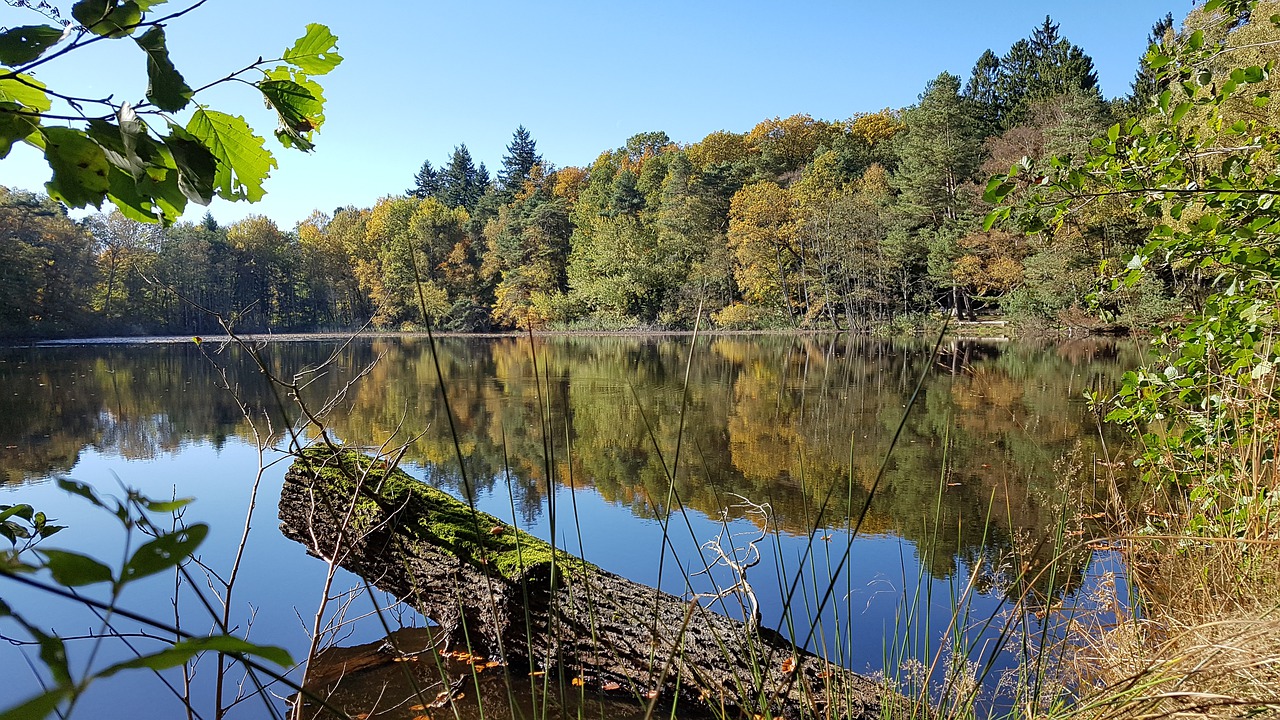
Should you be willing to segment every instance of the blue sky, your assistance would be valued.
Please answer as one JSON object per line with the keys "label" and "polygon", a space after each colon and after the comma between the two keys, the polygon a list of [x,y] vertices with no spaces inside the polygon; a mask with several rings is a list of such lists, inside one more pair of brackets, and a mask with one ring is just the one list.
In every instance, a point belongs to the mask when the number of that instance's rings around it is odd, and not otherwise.
{"label": "blue sky", "polygon": [[[257,204],[215,202],[211,211],[222,223],[261,213],[289,228],[315,209],[370,205],[380,197],[405,191],[424,158],[440,165],[460,142],[495,173],[513,130],[522,123],[530,130],[545,158],[559,166],[585,164],[637,132],[663,130],[678,142],[695,142],[714,130],[746,131],[763,118],[803,113],[830,120],[913,103],[928,80],[945,70],[966,78],[975,60],[988,47],[1001,54],[1051,14],[1063,34],[1094,57],[1105,96],[1126,94],[1152,22],[1171,10],[1179,21],[1190,7],[1188,0],[987,0],[954,0],[739,2],[658,1],[389,3],[337,1],[213,0],[167,28],[173,59],[192,86],[210,82],[263,56],[276,57],[311,22],[326,23],[339,37],[343,64],[323,80],[328,100],[327,121],[310,156],[269,143],[281,165],[267,182],[267,197]],[[145,87],[145,65],[139,50],[123,46],[69,55],[41,71],[40,78],[56,90],[95,96],[137,97]],[[212,106],[246,116],[261,133],[269,134],[276,124],[249,87],[228,86],[201,98]],[[38,191],[49,174],[35,150],[17,148],[0,165],[0,184]],[[0,25],[29,24],[39,17],[0,5]]]}

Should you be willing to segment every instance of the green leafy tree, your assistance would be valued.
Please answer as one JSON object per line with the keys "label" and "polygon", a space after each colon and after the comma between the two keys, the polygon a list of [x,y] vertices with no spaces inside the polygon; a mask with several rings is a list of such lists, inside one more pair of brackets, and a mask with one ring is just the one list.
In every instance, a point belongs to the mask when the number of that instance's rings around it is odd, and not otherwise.
{"label": "green leafy tree", "polygon": [[[293,280],[301,289],[308,311],[302,322],[308,327],[336,326],[341,327],[352,327],[367,319],[370,314],[360,296],[357,280],[344,248],[329,232],[334,218],[317,211],[297,226],[299,276]],[[341,207],[335,215],[347,214]]]}
{"label": "green leafy tree", "polygon": [[[99,265],[103,266],[106,275],[102,301],[99,310],[104,318],[113,318],[112,303],[121,288],[123,276],[137,270],[133,262],[141,255],[154,251],[158,234],[153,227],[127,218],[117,210],[107,215],[98,214],[87,219],[86,225],[98,244]],[[125,296],[114,311],[121,314],[120,305],[124,305],[123,313],[132,314]]]}
{"label": "green leafy tree", "polygon": [[[423,259],[410,234],[410,223],[420,201],[403,197],[389,197],[381,200],[372,208],[364,228],[365,234],[361,255],[367,259],[357,270],[361,285],[369,295],[376,310],[373,320],[380,326],[397,327],[404,323],[423,322],[417,298],[418,282],[422,277]],[[443,300],[434,295],[430,310],[438,310]],[[440,201],[430,198],[420,202],[432,202],[439,205]]]}
{"label": "green leafy tree", "polygon": [[482,275],[495,283],[491,315],[493,322],[510,327],[539,327],[553,321],[569,320],[565,297],[568,286],[567,268],[573,224],[570,219],[574,198],[554,192],[561,179],[555,174],[543,177],[535,165],[534,175],[512,202],[502,207],[485,225]]}
{"label": "green leafy tree", "polygon": [[622,148],[602,154],[592,166],[587,183],[572,211],[573,230],[567,275],[571,290],[570,302],[593,316],[594,321],[609,326],[624,326],[655,322],[665,300],[666,285],[662,273],[664,257],[659,245],[657,218],[661,201],[662,185],[674,147],[665,133],[651,132],[633,135]]}
{"label": "green leafy tree", "polygon": [[231,250],[226,241],[226,230],[218,225],[211,215],[207,214],[201,223],[180,222],[165,229],[158,241],[159,255],[155,268],[155,275],[178,295],[197,304],[180,300],[172,293],[159,293],[162,317],[156,331],[198,334],[218,330],[217,318],[209,315],[202,307],[230,317],[230,303],[235,271]]}
{"label": "green leafy tree", "polygon": [[368,223],[372,213],[367,209],[346,207],[337,209],[324,229],[325,244],[335,245],[345,259],[345,266],[350,274],[350,280],[347,288],[348,304],[351,308],[353,324],[371,319],[375,311],[373,297],[368,291],[371,278],[377,274],[378,258],[377,247],[369,240]]}
{"label": "green leafy tree", "polygon": [[573,249],[567,271],[574,297],[594,313],[597,321],[609,326],[628,326],[653,321],[662,302],[662,288],[654,254],[657,246],[656,227],[646,218],[626,214],[613,217],[598,217],[592,224],[588,235],[575,228]]}
{"label": "green leafy tree", "polygon": [[[899,112],[886,109],[876,113],[859,114],[843,122],[838,133],[831,142],[829,150],[834,153],[841,183],[858,183],[871,168],[876,167],[875,175],[879,176],[883,170],[895,170],[898,163],[897,149],[893,139],[903,128]],[[815,158],[815,163],[822,158]]]}
{"label": "green leafy tree", "polygon": [[667,133],[662,131],[647,131],[631,136],[626,142],[624,149],[628,159],[634,163],[639,163],[648,158],[657,156],[668,150],[672,149],[672,142]]}
{"label": "green leafy tree", "polygon": [[[332,71],[343,59],[336,52],[337,39],[324,25],[308,24],[306,34],[273,60],[258,60],[222,79],[193,88],[169,58],[165,26],[198,8],[202,2],[164,14],[156,11],[165,0],[80,0],[71,7],[72,22],[50,12],[61,24],[37,24],[11,27],[0,34],[0,160],[9,154],[14,142],[24,142],[42,151],[53,173],[46,187],[50,196],[74,208],[99,207],[108,199],[130,220],[171,223],[193,202],[206,205],[215,197],[254,202],[264,195],[263,183],[277,161],[244,119],[201,104],[196,98],[211,87],[236,82],[251,86],[278,116],[277,139],[284,147],[311,151],[315,134],[324,122],[324,96],[314,78]],[[46,86],[34,73],[86,47],[103,42],[136,44],[149,81],[145,96],[132,101],[81,96]],[[184,125],[176,116],[193,108]]]}
{"label": "green leafy tree", "polygon": [[733,300],[734,287],[724,224],[725,210],[721,210],[715,192],[708,190],[685,152],[678,152],[672,157],[662,183],[659,208],[656,213],[658,271],[664,291],[658,319],[663,326],[693,328],[700,306],[705,315],[718,310]]}
{"label": "green leafy tree", "polygon": [[260,215],[252,215],[227,227],[226,238],[234,257],[235,281],[231,295],[233,316],[239,325],[255,329],[268,329],[282,313],[288,313],[290,287],[288,282],[293,256],[290,240],[271,219]]}
{"label": "green leafy tree", "polygon": [[869,330],[903,309],[898,301],[901,294],[895,287],[903,278],[892,272],[886,248],[887,233],[891,217],[888,182],[884,168],[875,164],[854,182],[840,182],[838,153],[833,150],[819,157],[806,171],[805,175],[792,189],[801,223],[797,236],[808,266],[802,276],[806,282],[807,322],[811,325],[821,325]]}
{"label": "green leafy tree", "polygon": [[[789,190],[769,181],[746,185],[734,196],[729,215],[728,242],[736,260],[734,268],[735,278],[747,304],[775,317],[784,318],[793,326],[798,324],[797,307],[800,303],[798,292],[801,255],[796,240],[797,225],[796,210]],[[728,310],[730,318],[738,311]]]}
{"label": "green leafy tree", "polygon": [[0,187],[0,284],[0,335],[15,337],[45,336],[67,334],[87,329],[91,296],[97,277],[92,236],[68,217],[65,208],[45,197]]}

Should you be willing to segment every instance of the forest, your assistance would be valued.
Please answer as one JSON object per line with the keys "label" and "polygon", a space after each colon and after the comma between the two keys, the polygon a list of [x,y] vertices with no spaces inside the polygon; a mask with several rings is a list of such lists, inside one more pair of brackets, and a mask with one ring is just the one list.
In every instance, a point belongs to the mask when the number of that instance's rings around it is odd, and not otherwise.
{"label": "forest", "polygon": [[[1084,157],[1111,125],[1140,114],[1162,91],[1156,71],[1141,59],[1128,95],[1104,99],[1091,57],[1047,19],[1001,54],[989,49],[977,59],[967,79],[943,71],[923,88],[915,105],[829,121],[801,115],[763,120],[746,132],[716,131],[689,145],[658,131],[636,134],[586,167],[559,167],[539,154],[533,134],[517,127],[495,178],[461,145],[437,166],[427,159],[405,189],[370,206],[319,210],[290,230],[261,215],[223,226],[212,217],[163,227],[136,222],[115,211],[74,221],[58,203],[42,195],[0,187],[0,334],[14,337],[195,333],[215,331],[220,315],[241,331],[337,330],[370,324],[378,329],[470,332],[520,329],[691,329],[701,312],[705,325],[726,329],[824,329],[901,332],[943,313],[966,319],[1000,316],[1030,328],[1084,331],[1144,328],[1193,304],[1208,281],[1193,273],[1150,273],[1139,283],[1112,286],[1107,268],[1121,269],[1158,221],[1135,211],[1126,200],[1098,198],[1050,229],[983,228],[991,206],[982,197],[987,178],[1021,163]],[[1155,23],[1148,41],[1158,44],[1210,22],[1194,9],[1179,29],[1170,15]],[[1233,32],[1226,41],[1248,47],[1275,37],[1278,27],[1261,19]]]}

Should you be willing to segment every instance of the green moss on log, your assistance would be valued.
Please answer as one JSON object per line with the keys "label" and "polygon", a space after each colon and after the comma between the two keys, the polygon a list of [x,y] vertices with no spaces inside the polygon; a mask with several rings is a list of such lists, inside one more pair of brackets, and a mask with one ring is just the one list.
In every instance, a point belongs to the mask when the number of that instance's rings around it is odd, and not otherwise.
{"label": "green moss on log", "polygon": [[[587,563],[495,517],[473,509],[467,504],[412,477],[400,469],[355,450],[341,449],[336,452],[325,446],[315,446],[304,450],[291,466],[291,472],[300,473],[314,484],[318,492],[343,509],[352,496],[356,496],[351,532],[367,531],[393,511],[402,529],[473,566],[492,569],[496,575],[514,582],[540,569],[555,570],[562,577],[572,576],[564,571],[587,567]],[[354,492],[358,482],[360,493]]]}

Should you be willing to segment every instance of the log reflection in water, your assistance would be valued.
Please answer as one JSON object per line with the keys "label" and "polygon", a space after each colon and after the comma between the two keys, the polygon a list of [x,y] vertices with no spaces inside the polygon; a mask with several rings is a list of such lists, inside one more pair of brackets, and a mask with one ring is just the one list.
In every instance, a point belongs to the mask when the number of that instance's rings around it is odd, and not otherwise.
{"label": "log reflection in water", "polygon": [[[467,720],[544,717],[590,717],[629,720],[645,717],[645,706],[619,689],[611,692],[590,689],[574,684],[571,678],[553,678],[512,669],[491,659],[438,651],[431,628],[405,628],[394,632],[389,638],[350,647],[329,647],[310,661],[314,679],[307,690],[326,700],[330,707],[362,720],[413,720],[425,717]],[[319,707],[317,703],[305,702],[301,716],[317,720],[340,717]]]}

